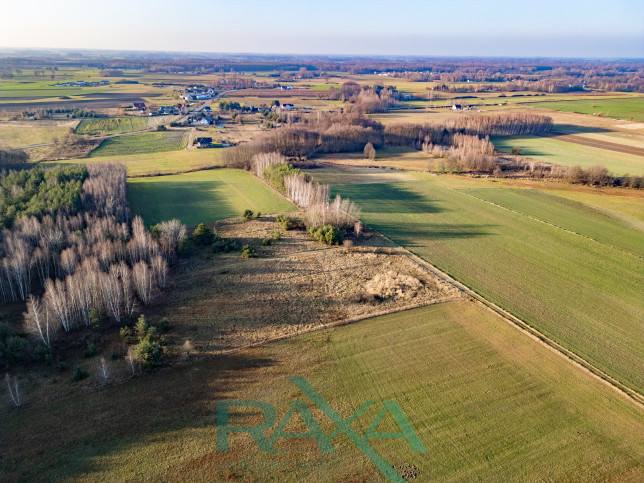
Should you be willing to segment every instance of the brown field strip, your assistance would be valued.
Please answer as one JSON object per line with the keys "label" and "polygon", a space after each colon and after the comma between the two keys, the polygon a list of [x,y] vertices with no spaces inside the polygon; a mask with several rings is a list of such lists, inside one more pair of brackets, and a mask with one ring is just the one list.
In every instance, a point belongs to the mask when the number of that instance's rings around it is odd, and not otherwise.
{"label": "brown field strip", "polygon": [[553,136],[545,136],[547,137],[551,137],[561,141],[564,141],[591,147],[615,151],[644,157],[644,148],[640,148],[633,146],[629,146],[622,144],[587,138],[581,135],[563,134],[556,134]]}

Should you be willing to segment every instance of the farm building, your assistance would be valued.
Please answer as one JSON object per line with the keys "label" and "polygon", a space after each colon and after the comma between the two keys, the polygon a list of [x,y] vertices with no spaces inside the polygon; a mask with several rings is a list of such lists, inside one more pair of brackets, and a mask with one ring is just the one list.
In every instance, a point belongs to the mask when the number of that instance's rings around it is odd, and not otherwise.
{"label": "farm building", "polygon": [[134,109],[143,111],[144,109],[145,111],[146,107],[145,103],[141,103],[135,102],[133,105]]}
{"label": "farm building", "polygon": [[200,137],[195,140],[193,144],[198,148],[207,148],[212,147],[212,138],[210,137]]}
{"label": "farm building", "polygon": [[455,104],[453,105],[452,106],[452,110],[457,111],[457,110],[461,110],[462,108],[463,107],[459,104]]}

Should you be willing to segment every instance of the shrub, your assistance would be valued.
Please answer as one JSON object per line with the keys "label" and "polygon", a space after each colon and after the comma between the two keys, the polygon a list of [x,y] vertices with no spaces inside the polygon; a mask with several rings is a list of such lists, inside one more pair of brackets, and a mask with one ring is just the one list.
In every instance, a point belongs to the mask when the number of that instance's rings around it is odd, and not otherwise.
{"label": "shrub", "polygon": [[249,245],[245,245],[242,249],[241,257],[244,258],[251,258],[255,257],[255,250]]}
{"label": "shrub", "polygon": [[212,231],[207,227],[205,223],[200,223],[194,231],[192,237],[194,242],[198,245],[204,246],[212,244],[214,240],[214,235]]}
{"label": "shrub", "polygon": [[215,235],[215,239],[211,247],[211,251],[214,253],[224,252],[225,253],[232,251],[238,250],[238,245],[236,241],[232,239],[228,238],[223,238],[219,235]]}
{"label": "shrub", "polygon": [[170,329],[170,325],[169,321],[166,317],[162,317],[156,325],[156,329],[157,329],[159,333],[167,333]]}
{"label": "shrub", "polygon": [[149,368],[160,365],[162,356],[163,350],[160,344],[152,339],[152,338],[149,334],[143,338],[135,348],[135,354],[138,360],[140,360],[145,366]]}
{"label": "shrub", "polygon": [[86,358],[90,358],[96,355],[98,352],[97,348],[95,344],[91,342],[89,342],[85,348],[83,356]]}
{"label": "shrub", "polygon": [[272,244],[273,240],[273,238],[269,237],[265,237],[267,238],[263,238],[261,242],[261,245],[265,246],[269,246]]}
{"label": "shrub", "polygon": [[127,345],[128,345],[132,344],[133,340],[132,339],[132,330],[128,327],[122,327],[119,332],[120,336]]}
{"label": "shrub", "polygon": [[364,150],[364,157],[372,161],[375,160],[376,156],[376,151],[372,143],[371,144],[370,142],[365,145]]}
{"label": "shrub", "polygon": [[520,155],[521,153],[521,148],[517,146],[513,146],[515,147],[512,147],[511,152],[512,155]]}
{"label": "shrub", "polygon": [[244,221],[248,221],[252,219],[254,215],[253,211],[248,209],[247,209],[241,214],[243,220],[244,218]]}
{"label": "shrub", "polygon": [[296,218],[282,215],[278,215],[277,217],[277,221],[281,226],[283,230],[287,231],[296,228],[299,224],[299,220]]}
{"label": "shrub", "polygon": [[324,243],[330,245],[338,245],[343,242],[343,237],[342,233],[338,228],[331,225],[325,225],[316,229],[312,228],[308,228],[308,231],[313,239],[319,242]]}
{"label": "shrub", "polygon": [[257,212],[255,215],[256,218],[261,218],[262,214],[261,212]]}
{"label": "shrub", "polygon": [[76,366],[72,379],[73,382],[77,382],[87,378],[90,374],[86,371],[80,366]]}
{"label": "shrub", "polygon": [[28,345],[27,340],[19,336],[12,335],[6,338],[3,344],[0,342],[0,350],[3,354],[9,365],[12,365],[26,356]]}
{"label": "shrub", "polygon": [[273,235],[273,240],[277,241],[282,239],[282,234],[280,230],[274,230]]}
{"label": "shrub", "polygon": [[139,340],[140,341],[141,341],[145,338],[148,333],[150,327],[146,320],[144,315],[140,315],[140,316],[135,326],[135,332]]}
{"label": "shrub", "polygon": [[36,361],[42,362],[48,365],[51,365],[53,361],[53,352],[52,348],[42,345],[38,345],[33,352],[33,356]]}

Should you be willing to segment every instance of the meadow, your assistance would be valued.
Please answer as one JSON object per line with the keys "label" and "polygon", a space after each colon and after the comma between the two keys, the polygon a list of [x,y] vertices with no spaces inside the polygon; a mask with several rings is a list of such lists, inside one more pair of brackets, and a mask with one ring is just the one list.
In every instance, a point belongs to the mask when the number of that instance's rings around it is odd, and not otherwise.
{"label": "meadow", "polygon": [[[372,227],[436,266],[489,300],[499,305],[607,373],[641,393],[644,389],[644,374],[641,370],[644,342],[639,336],[644,330],[644,300],[641,296],[644,286],[644,233],[605,212],[600,213],[583,204],[561,200],[551,194],[536,195],[521,191],[506,194],[495,189],[470,191],[465,187],[455,189],[442,184],[442,178],[424,173],[413,173],[414,181],[356,184],[359,174],[346,170],[331,170],[333,191],[348,197],[362,207],[362,219]],[[311,171],[316,180],[327,182],[324,170]],[[496,206],[485,199],[495,200]]]}
{"label": "meadow", "polygon": [[[377,401],[351,423],[362,436],[386,400],[396,400],[427,451],[415,454],[404,439],[369,439],[369,443],[391,466],[414,468],[420,481],[531,480],[637,481],[643,477],[644,420],[641,408],[479,305],[471,302],[449,302],[376,318],[202,361],[199,365],[178,365],[152,377],[144,376],[119,385],[27,407],[0,421],[5,447],[0,466],[0,477],[7,479],[73,480],[220,481],[228,479],[255,481],[383,481],[382,473],[342,434],[331,441],[335,452],[323,454],[312,439],[284,439],[274,444],[283,454],[261,453],[248,434],[231,434],[229,453],[216,453],[216,400],[264,401],[275,406],[279,422],[294,399],[306,401],[327,436],[336,428],[286,377],[300,375],[345,419],[369,400]],[[261,421],[257,410],[231,410],[230,425],[250,426]],[[279,468],[295,461],[334,463],[325,469]],[[398,427],[386,415],[376,430],[398,432]],[[247,461],[247,470],[223,469],[224,462]],[[295,417],[284,430],[305,432],[307,428]],[[266,462],[278,468],[261,469]]]}
{"label": "meadow", "polygon": [[173,174],[200,169],[205,169],[215,166],[221,165],[221,149],[196,149],[127,155],[107,156],[96,158],[86,158],[47,162],[42,164],[51,165],[83,164],[89,162],[120,162],[126,166],[128,177],[134,177],[167,174]]}
{"label": "meadow", "polygon": [[74,130],[75,126],[78,124],[78,120],[58,121],[43,120],[34,122],[20,121],[0,122],[0,147],[17,147],[56,142],[64,140],[69,133]]}
{"label": "meadow", "polygon": [[145,130],[147,127],[147,119],[143,117],[125,117],[123,118],[89,118],[81,120],[75,130],[75,134],[88,135],[102,135],[116,134],[133,131]]}
{"label": "meadow", "polygon": [[596,114],[608,117],[644,122],[644,97],[630,97],[626,98],[599,98],[588,100],[557,101],[537,102],[527,104],[527,106],[554,110],[558,110],[592,115]]}
{"label": "meadow", "polygon": [[534,136],[508,136],[506,137],[495,137],[491,139],[497,150],[510,152],[514,146],[521,148],[521,155],[533,158],[538,161],[567,166],[576,166],[587,167],[595,165],[603,165],[611,172],[618,176],[626,174],[637,175],[644,174],[644,157],[610,150],[597,148],[551,138]]}
{"label": "meadow", "polygon": [[131,179],[128,183],[128,194],[132,212],[142,217],[148,226],[167,219],[178,218],[184,223],[190,225],[238,216],[246,209],[268,213],[272,213],[296,210],[293,205],[272,189],[245,171],[226,169],[215,169],[204,171],[175,175]]}
{"label": "meadow", "polygon": [[180,150],[186,147],[188,132],[179,130],[167,130],[169,131],[157,132],[140,133],[105,139],[100,146],[91,152],[89,158],[129,155],[147,153],[154,153]]}

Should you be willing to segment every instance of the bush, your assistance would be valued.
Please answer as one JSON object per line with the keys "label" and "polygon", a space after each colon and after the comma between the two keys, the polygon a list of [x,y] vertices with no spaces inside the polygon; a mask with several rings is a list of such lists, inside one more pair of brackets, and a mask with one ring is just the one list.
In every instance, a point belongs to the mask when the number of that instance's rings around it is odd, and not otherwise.
{"label": "bush", "polygon": [[277,217],[277,221],[281,226],[283,230],[287,231],[296,228],[299,224],[299,220],[296,218],[282,215],[278,215]]}
{"label": "bush", "polygon": [[139,341],[143,340],[146,336],[148,332],[150,327],[146,320],[144,315],[140,315],[140,316],[136,324],[134,329]]}
{"label": "bush", "polygon": [[157,131],[166,131],[167,129],[168,128],[164,125],[161,124],[157,126]]}
{"label": "bush", "polygon": [[205,223],[200,223],[194,231],[192,237],[194,242],[198,245],[204,246],[212,244],[214,240],[214,235],[212,231],[207,227]]}
{"label": "bush", "polygon": [[371,144],[370,142],[365,145],[363,153],[364,153],[365,158],[366,158],[372,161],[375,160],[376,156],[376,151],[372,143]]}
{"label": "bush", "polygon": [[159,333],[167,333],[170,329],[170,325],[169,321],[166,317],[162,317],[156,325],[156,329],[157,329]]}
{"label": "bush", "polygon": [[162,356],[163,350],[160,344],[152,339],[151,335],[146,335],[135,348],[135,354],[138,360],[140,360],[145,366],[149,368],[160,365]]}
{"label": "bush", "polygon": [[513,146],[515,147],[512,147],[511,152],[512,155],[520,155],[521,153],[521,148],[517,146]]}
{"label": "bush", "polygon": [[19,336],[14,335],[6,338],[3,343],[0,343],[0,349],[9,365],[12,365],[26,356],[27,352],[28,344],[27,340]]}
{"label": "bush", "polygon": [[232,239],[228,238],[228,239],[220,237],[219,235],[215,235],[215,239],[211,247],[211,252],[216,253],[222,252],[227,253],[231,251],[234,251],[238,249],[238,245],[236,241]]}
{"label": "bush", "polygon": [[265,246],[269,246],[272,244],[273,240],[273,238],[269,237],[265,237],[267,238],[263,238],[261,242],[261,245]]}
{"label": "bush", "polygon": [[245,245],[242,249],[241,257],[244,258],[251,258],[255,257],[255,250],[249,245]]}
{"label": "bush", "polygon": [[91,342],[89,342],[85,348],[83,356],[86,358],[90,358],[96,355],[98,352],[97,348],[95,344]]}
{"label": "bush", "polygon": [[80,366],[76,366],[72,379],[73,382],[77,382],[87,378],[88,376],[89,378],[89,373],[86,371]]}
{"label": "bush", "polygon": [[331,225],[325,225],[316,229],[312,228],[308,228],[308,231],[313,239],[319,242],[324,243],[330,245],[339,245],[343,240],[343,234],[338,228]]}
{"label": "bush", "polygon": [[39,345],[33,350],[33,355],[34,359],[38,361],[46,364],[51,365],[53,361],[53,352],[52,348],[43,345]]}
{"label": "bush", "polygon": [[122,327],[119,333],[125,344],[129,345],[133,343],[132,334],[132,330],[128,327]]}
{"label": "bush", "polygon": [[277,241],[281,240],[282,236],[282,234],[280,230],[274,230],[273,235],[273,240]]}
{"label": "bush", "polygon": [[247,209],[241,214],[243,220],[244,218],[244,221],[248,221],[252,219],[254,215],[253,211],[248,209]]}

